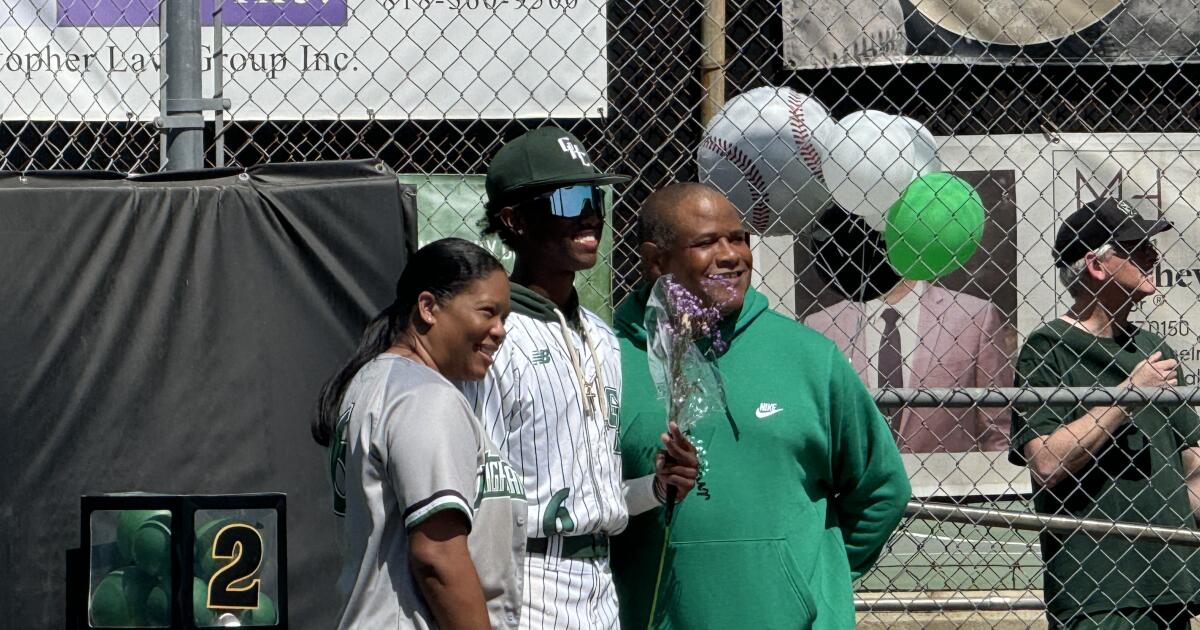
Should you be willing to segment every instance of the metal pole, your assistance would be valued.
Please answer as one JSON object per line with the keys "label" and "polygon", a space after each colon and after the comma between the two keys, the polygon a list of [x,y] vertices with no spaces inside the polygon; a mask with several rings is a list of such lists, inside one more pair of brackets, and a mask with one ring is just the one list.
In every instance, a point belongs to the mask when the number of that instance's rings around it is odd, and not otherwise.
{"label": "metal pole", "polygon": [[1190,547],[1200,547],[1200,531],[1188,529],[1070,517],[1015,511],[966,507],[957,505],[915,501],[911,501],[906,504],[905,515],[924,520],[1009,528],[1018,530],[1039,531],[1085,532],[1097,535],[1118,535],[1129,540],[1140,540],[1147,539]]}
{"label": "metal pole", "polygon": [[704,94],[701,106],[701,123],[706,126],[725,104],[725,74],[724,67],[726,62],[725,47],[726,11],[725,0],[704,0],[704,14],[701,19],[700,35],[703,52],[700,63],[700,79]]}
{"label": "metal pole", "polygon": [[1002,407],[1011,405],[1015,407],[1068,406],[1082,405],[1086,407],[1102,405],[1144,405],[1151,404],[1172,406],[1189,405],[1200,405],[1200,386],[1186,386],[1170,388],[1079,387],[986,388],[904,388],[875,390],[872,395],[880,408],[919,407]]}
{"label": "metal pole", "polygon": [[[223,0],[216,0],[213,17],[213,75],[214,85],[213,98],[217,100],[223,100]],[[215,166],[219,168],[224,166],[224,108],[218,108],[215,112],[214,122]]]}
{"label": "metal pole", "polygon": [[1031,596],[1011,597],[1000,596],[970,597],[958,596],[943,598],[921,597],[881,596],[877,599],[855,598],[855,609],[859,612],[890,613],[966,612],[981,611],[1041,611],[1045,609],[1044,603],[1040,598]]}
{"label": "metal pole", "polygon": [[203,127],[201,80],[201,33],[199,0],[162,0],[164,35],[164,65],[167,75],[164,83],[165,117],[159,120],[166,133],[166,170],[199,169],[203,167]]}
{"label": "metal pole", "polygon": [[[1045,531],[1084,532],[1098,536],[1117,535],[1129,540],[1151,540],[1188,547],[1200,547],[1200,531],[1189,529],[1031,513],[1027,512],[977,508],[941,503],[909,501],[905,509],[905,515],[922,520],[977,525],[1040,532]],[[1038,597],[1026,596],[1015,597],[991,596],[974,598],[959,596],[944,598],[881,595],[878,599],[855,598],[856,611],[908,613],[921,612],[1037,610],[1044,610],[1044,604]]]}

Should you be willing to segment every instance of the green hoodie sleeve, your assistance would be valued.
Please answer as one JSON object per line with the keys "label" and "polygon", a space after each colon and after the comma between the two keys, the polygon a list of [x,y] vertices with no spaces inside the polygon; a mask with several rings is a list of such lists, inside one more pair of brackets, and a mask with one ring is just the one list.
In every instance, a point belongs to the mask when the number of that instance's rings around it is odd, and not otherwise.
{"label": "green hoodie sleeve", "polygon": [[853,579],[857,579],[873,566],[889,537],[902,517],[905,506],[911,495],[911,487],[897,447],[890,430],[868,391],[842,354],[835,351],[830,356],[831,390],[830,424],[833,471],[832,478],[836,485],[833,500]]}

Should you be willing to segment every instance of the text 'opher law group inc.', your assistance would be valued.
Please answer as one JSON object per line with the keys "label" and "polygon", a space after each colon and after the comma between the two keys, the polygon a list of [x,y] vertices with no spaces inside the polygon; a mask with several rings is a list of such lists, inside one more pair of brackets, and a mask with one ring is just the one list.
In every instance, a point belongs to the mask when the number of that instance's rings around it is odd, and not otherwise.
{"label": "text 'opher law group inc.'", "polygon": [[[110,44],[92,52],[69,52],[53,49],[48,45],[39,50],[27,52],[9,52],[4,54],[0,67],[9,72],[21,72],[27,79],[38,73],[58,74],[65,72],[85,74],[104,74],[160,72],[163,57],[157,52],[129,50]],[[307,44],[300,44],[293,49],[268,52],[228,52],[223,55],[224,71],[233,74],[244,71],[259,73],[271,80],[287,68],[296,68],[304,72],[331,72],[356,71],[360,68],[350,51],[331,52],[317,49]],[[213,61],[211,47],[204,45],[202,49],[202,70],[212,71]]]}

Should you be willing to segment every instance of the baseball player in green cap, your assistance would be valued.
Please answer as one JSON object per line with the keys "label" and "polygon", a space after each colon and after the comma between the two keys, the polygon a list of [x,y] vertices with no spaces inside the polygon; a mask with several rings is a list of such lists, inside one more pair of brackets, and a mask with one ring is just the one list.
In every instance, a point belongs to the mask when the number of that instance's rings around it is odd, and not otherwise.
{"label": "baseball player in green cap", "polygon": [[523,574],[522,628],[617,628],[617,599],[609,568],[608,537],[625,529],[629,516],[658,507],[672,485],[682,498],[693,486],[698,471],[695,450],[677,428],[662,436],[664,447],[654,474],[623,483],[619,445],[621,367],[617,340],[607,323],[581,306],[574,287],[575,275],[597,264],[605,210],[602,186],[626,181],[627,177],[599,172],[579,140],[561,129],[548,127],[531,130],[501,148],[487,170],[484,234],[496,234],[517,256],[511,279],[512,313],[507,323],[508,336],[483,380],[462,385],[466,396],[492,438],[524,480],[529,510],[517,520],[528,536]]}

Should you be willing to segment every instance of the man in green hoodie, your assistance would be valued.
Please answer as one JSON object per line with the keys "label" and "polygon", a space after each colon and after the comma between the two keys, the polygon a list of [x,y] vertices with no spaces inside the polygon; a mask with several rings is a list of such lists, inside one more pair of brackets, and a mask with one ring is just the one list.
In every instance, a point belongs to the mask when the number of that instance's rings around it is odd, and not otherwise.
{"label": "man in green hoodie", "polygon": [[[625,387],[622,400],[621,437],[625,479],[651,474],[666,422],[664,404],[656,395],[647,364],[644,312],[650,284],[665,273],[722,310],[725,352],[711,357],[723,377],[728,409],[700,418],[691,434],[704,448],[706,464],[692,497],[676,507],[652,624],[656,628],[705,629],[854,628],[853,581],[871,567],[901,517],[911,489],[890,430],[854,370],[832,342],[809,328],[768,310],[766,298],[749,287],[752,262],[749,238],[736,209],[718,191],[698,183],[671,184],[647,198],[641,218],[641,250],[645,283],[615,313]],[[647,628],[664,537],[662,508],[632,518],[625,532],[613,541],[612,562],[624,628]]]}

